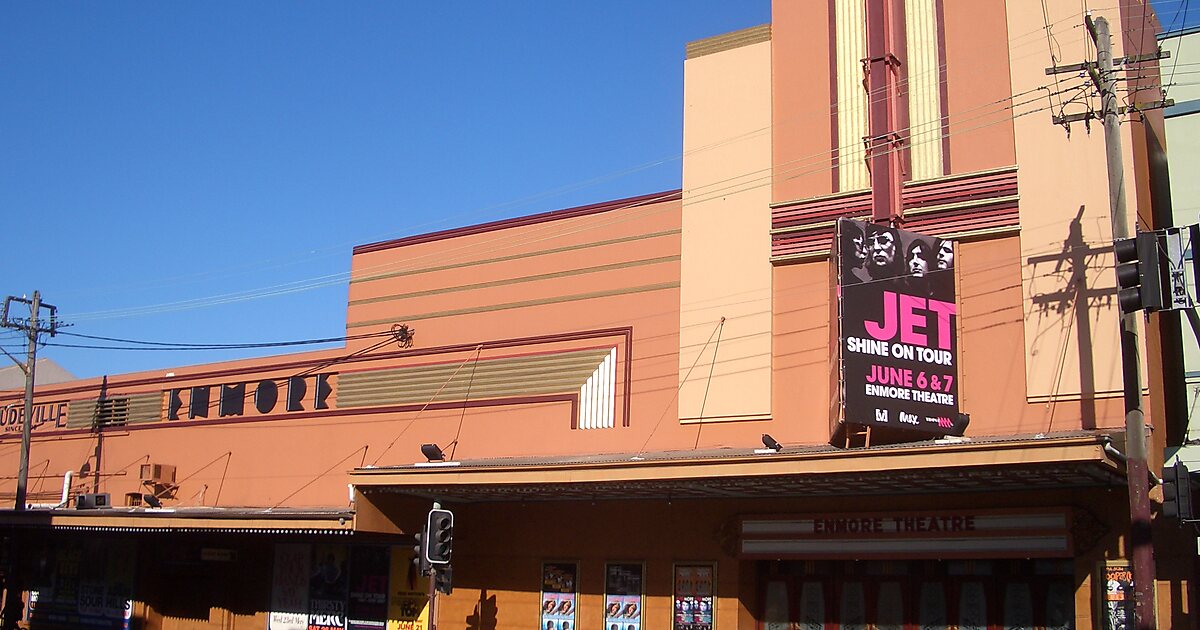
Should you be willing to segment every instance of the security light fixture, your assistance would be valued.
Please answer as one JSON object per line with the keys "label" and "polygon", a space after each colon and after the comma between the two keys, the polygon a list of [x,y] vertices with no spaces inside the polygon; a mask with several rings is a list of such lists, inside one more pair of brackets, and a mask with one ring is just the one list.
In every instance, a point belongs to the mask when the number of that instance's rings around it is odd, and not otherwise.
{"label": "security light fixture", "polygon": [[761,438],[763,443],[766,448],[771,449],[777,452],[782,450],[785,447],[768,434],[764,433]]}
{"label": "security light fixture", "polygon": [[421,444],[421,452],[429,462],[441,461],[445,461],[445,455],[441,448],[435,443]]}

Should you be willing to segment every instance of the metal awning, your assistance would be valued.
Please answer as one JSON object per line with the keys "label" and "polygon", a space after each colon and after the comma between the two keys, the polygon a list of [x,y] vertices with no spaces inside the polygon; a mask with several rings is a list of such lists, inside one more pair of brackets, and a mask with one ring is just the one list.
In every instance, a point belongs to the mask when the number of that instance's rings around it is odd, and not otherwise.
{"label": "metal awning", "polygon": [[1082,432],[1069,434],[933,440],[925,442],[841,450],[830,446],[790,447],[778,452],[767,449],[720,449],[700,451],[485,460],[361,468],[351,471],[352,482],[362,493],[394,493],[430,499],[469,502],[577,500],[730,498],[1024,491],[1046,489],[1125,486],[1124,465],[1104,434]]}
{"label": "metal awning", "polygon": [[60,531],[96,531],[142,533],[248,533],[314,535],[347,535],[353,533],[353,511],[345,508],[264,508],[242,507],[229,508],[209,507],[185,507],[181,508],[126,508],[80,509],[69,508],[47,509],[32,509],[21,512],[10,510],[0,511],[0,527],[42,528]]}

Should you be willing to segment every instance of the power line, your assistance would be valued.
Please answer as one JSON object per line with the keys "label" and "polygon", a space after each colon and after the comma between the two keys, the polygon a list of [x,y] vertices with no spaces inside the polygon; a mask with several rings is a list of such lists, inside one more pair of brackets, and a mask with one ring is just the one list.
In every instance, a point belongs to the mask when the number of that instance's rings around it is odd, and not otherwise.
{"label": "power line", "polygon": [[[227,294],[228,300],[203,298],[162,305],[157,305],[157,310],[119,311],[102,311],[86,314],[91,319],[127,316],[137,314],[152,314],[156,312],[163,312],[184,310],[231,302],[296,292],[333,284],[340,284],[341,280],[336,278],[332,283],[321,282],[322,280],[333,279],[332,275],[297,281],[297,283],[307,283],[303,286],[277,285],[269,289],[278,289],[278,291],[260,289],[234,294]],[[691,151],[675,156],[660,159],[620,171],[556,189],[545,191],[528,198],[515,200],[487,208],[478,212],[523,202],[527,199],[551,196],[564,189],[573,190],[584,187],[597,180],[604,181],[632,172],[678,159],[689,154]],[[1008,39],[1009,43],[1017,47],[1016,43],[1028,35],[1041,33],[1042,29],[1035,29]],[[945,67],[945,62],[928,71],[928,73],[940,73]],[[1045,27],[1075,18],[1071,15],[1046,25]],[[831,107],[831,111],[836,111],[842,102],[836,100]],[[759,133],[769,130],[769,126],[749,133]],[[906,82],[918,75],[911,75],[901,82]],[[714,143],[718,146],[730,140]],[[154,309],[153,305],[143,309]],[[701,150],[711,148],[701,146]],[[789,124],[796,121],[788,120]],[[873,95],[868,91],[868,97]]]}
{"label": "power line", "polygon": [[220,350],[283,347],[341,342],[380,337],[391,337],[392,333],[389,331],[334,337],[272,342],[215,344],[176,343],[159,342],[90,335],[78,333],[59,332],[60,334],[89,339],[132,344],[139,344],[132,346],[104,346],[73,344],[49,343],[45,345],[57,347],[115,350],[148,350],[155,351],[188,350]]}
{"label": "power line", "polygon": [[[348,280],[351,272],[341,272],[307,280],[285,283],[264,289],[234,293],[156,305],[79,314],[74,317],[76,321],[127,317],[172,312],[280,295],[340,284]],[[828,159],[836,151],[856,147],[855,143],[807,156],[803,156],[779,165],[795,164],[793,168],[776,173],[788,179],[831,169]],[[700,198],[689,199],[686,203],[698,203],[735,191],[739,192],[771,184],[772,176],[769,169],[763,169],[763,176],[717,189],[705,191]],[[457,251],[477,254],[481,251],[479,243],[448,252],[444,250],[394,263],[387,263],[370,268],[355,270],[359,273],[380,269],[395,269],[398,263],[411,267],[414,261],[431,257],[447,258]],[[552,232],[545,237],[532,240],[513,239],[499,235],[490,241],[500,243],[502,249],[556,237],[560,226],[552,225],[545,229]],[[1033,102],[1027,101],[1010,105],[969,118],[952,122],[959,124],[999,114]],[[1006,102],[1014,98],[1049,88],[1044,85],[988,103],[962,113],[968,113]],[[965,129],[929,139],[923,142],[941,142],[942,138],[1008,122],[1012,118],[1004,118],[988,124]],[[707,184],[705,189],[743,179],[745,174]],[[926,124],[939,126],[951,117],[944,116]],[[811,170],[797,170],[809,164],[820,165]],[[640,200],[637,205],[648,205],[652,201]],[[925,125],[910,126],[909,130],[917,129]],[[907,147],[892,149],[899,152]],[[1071,86],[1067,91],[1079,89]],[[911,143],[907,146],[915,146],[920,143]],[[672,195],[663,195],[664,200]]]}

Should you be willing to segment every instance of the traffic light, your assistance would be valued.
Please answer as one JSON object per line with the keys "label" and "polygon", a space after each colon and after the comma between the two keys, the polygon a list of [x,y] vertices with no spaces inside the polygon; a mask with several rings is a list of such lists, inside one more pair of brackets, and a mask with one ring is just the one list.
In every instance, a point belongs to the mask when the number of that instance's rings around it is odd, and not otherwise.
{"label": "traffic light", "polygon": [[431,566],[428,560],[426,550],[428,538],[427,530],[424,532],[420,532],[413,534],[417,544],[413,547],[414,552],[413,563],[416,565],[421,576],[428,576],[431,571]]}
{"label": "traffic light", "polygon": [[454,520],[454,515],[450,510],[435,508],[429,511],[425,530],[427,534],[425,556],[428,563],[432,565],[446,565],[450,563],[452,552]]}
{"label": "traffic light", "polygon": [[1114,251],[1117,262],[1118,302],[1122,313],[1134,313],[1142,310],[1157,311],[1163,307],[1162,283],[1158,239],[1156,232],[1139,232],[1135,238],[1114,241]]}
{"label": "traffic light", "polygon": [[437,570],[435,578],[435,590],[446,595],[452,594],[452,566],[446,565]]}
{"label": "traffic light", "polygon": [[1176,460],[1175,464],[1163,468],[1162,474],[1163,496],[1163,515],[1169,517],[1178,519],[1182,522],[1194,520],[1192,497],[1191,475],[1187,467],[1183,462]]}

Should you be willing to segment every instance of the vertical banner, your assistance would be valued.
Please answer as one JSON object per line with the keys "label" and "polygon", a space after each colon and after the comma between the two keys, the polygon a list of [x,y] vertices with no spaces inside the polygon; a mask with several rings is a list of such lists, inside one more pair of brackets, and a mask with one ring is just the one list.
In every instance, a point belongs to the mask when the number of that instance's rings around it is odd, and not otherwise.
{"label": "vertical banner", "polygon": [[700,564],[676,565],[674,579],[674,630],[712,630],[714,610],[714,564]]}
{"label": "vertical banner", "polygon": [[392,547],[391,554],[390,576],[388,590],[387,630],[428,630],[428,603],[427,580],[416,576],[416,568],[413,563],[413,555],[410,549],[399,547]]}
{"label": "vertical banner", "polygon": [[643,581],[643,565],[639,563],[615,563],[606,565],[605,576],[605,630],[641,630]]}
{"label": "vertical banner", "polygon": [[346,605],[348,588],[347,555],[347,546],[343,544],[314,544],[312,548],[312,569],[309,586],[308,630],[344,630],[346,623]]}
{"label": "vertical banner", "polygon": [[956,255],[955,243],[887,226],[842,218],[838,220],[835,248],[838,267],[839,322],[843,418],[846,423],[904,429],[939,435],[963,435],[966,417],[959,415],[958,389],[957,305],[953,267]]}
{"label": "vertical banner", "polygon": [[1098,583],[1104,591],[1099,599],[1101,608],[1101,627],[1107,630],[1123,630],[1134,628],[1134,607],[1133,594],[1134,590],[1132,570],[1126,561],[1111,561],[1101,564],[1101,578]]}
{"label": "vertical banner", "polygon": [[542,601],[541,616],[539,628],[543,630],[573,630],[576,626],[575,622],[577,565],[573,563],[544,563],[543,567],[542,584]]}
{"label": "vertical banner", "polygon": [[275,558],[273,572],[271,607],[268,619],[268,630],[308,630],[308,597],[311,551],[309,544],[276,544],[275,549]]}
{"label": "vertical banner", "polygon": [[388,581],[391,561],[390,548],[383,546],[353,546],[350,551],[349,591],[347,605],[347,630],[382,630],[386,628],[387,615]]}

